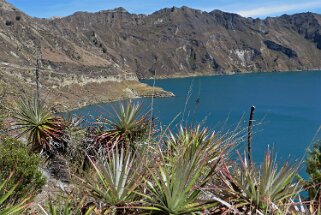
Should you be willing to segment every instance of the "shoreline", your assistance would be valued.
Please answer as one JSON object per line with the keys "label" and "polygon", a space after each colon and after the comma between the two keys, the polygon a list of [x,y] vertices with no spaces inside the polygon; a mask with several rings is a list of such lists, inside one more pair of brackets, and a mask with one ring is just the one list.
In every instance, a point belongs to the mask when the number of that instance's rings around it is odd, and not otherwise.
{"label": "shoreline", "polygon": [[54,112],[69,112],[77,110],[91,105],[95,105],[120,101],[129,99],[152,98],[150,97],[159,98],[176,96],[171,92],[167,91],[159,87],[153,87],[145,83],[140,82],[136,81],[125,81],[120,83],[110,82],[106,82],[98,84],[92,84],[96,86],[94,87],[81,86],[84,88],[79,90],[84,90],[87,92],[85,93],[80,92],[75,95],[68,95],[69,97],[73,97],[67,100],[59,97],[55,98],[50,98],[49,102],[53,108]]}
{"label": "shoreline", "polygon": [[[177,79],[187,78],[200,77],[204,77],[223,76],[244,75],[253,74],[274,73],[291,73],[310,72],[314,72],[321,71],[321,69],[311,69],[309,70],[294,70],[274,71],[270,71],[238,72],[219,73],[197,73],[199,74],[194,73],[182,76],[175,76],[175,75],[171,77],[159,77],[155,78],[155,80]],[[121,101],[128,99],[152,98],[162,98],[175,96],[173,93],[165,90],[156,86],[153,86],[157,88],[161,89],[161,94],[157,95],[140,95],[136,97],[132,97],[113,99],[107,101],[95,102],[87,104],[74,108],[68,109],[68,112],[77,110],[83,108],[87,106],[103,104],[111,103]],[[144,81],[149,81],[154,80],[154,78],[149,78],[151,79],[140,79],[139,81],[140,83],[145,84],[152,88],[154,88],[149,84]]]}
{"label": "shoreline", "polygon": [[[303,70],[259,71],[231,72],[207,73],[188,73],[183,75],[179,74],[175,74],[170,76],[162,76],[155,78],[146,78],[135,81],[125,81],[118,82],[97,80],[97,82],[85,83],[73,83],[65,86],[53,87],[51,83],[43,83],[42,88],[42,94],[55,112],[69,112],[83,108],[87,106],[101,104],[111,103],[128,99],[149,98],[159,98],[176,96],[173,93],[161,88],[145,82],[146,81],[156,80],[201,77],[224,76],[239,75],[271,73],[286,73],[309,72],[321,71],[320,67],[315,69]],[[24,86],[28,85],[27,91],[30,91],[28,95],[32,95],[34,90],[34,85],[30,77],[27,82],[18,77],[18,80],[11,75],[7,76],[5,71],[0,74],[5,75],[3,88],[8,90],[13,87],[14,89],[10,96],[14,99],[14,94],[19,95],[21,94],[21,90],[19,91],[20,86]]]}
{"label": "shoreline", "polygon": [[156,78],[150,77],[152,78],[146,78],[138,79],[141,81],[156,80],[177,79],[183,78],[202,77],[222,76],[240,75],[266,73],[287,73],[306,72],[312,72],[321,71],[321,68],[313,68],[315,69],[297,70],[284,70],[264,71],[249,71],[235,72],[215,73],[188,73],[185,75],[181,75],[165,76],[161,76]]}
{"label": "shoreline", "polygon": [[[164,94],[154,95],[141,95],[137,97],[128,97],[115,99],[111,99],[107,101],[95,102],[82,105],[78,107],[73,107],[63,111],[65,113],[66,113],[78,110],[89,106],[96,105],[100,105],[117,102],[131,99],[135,99],[150,98],[164,98],[177,96],[174,93],[167,91],[164,90]],[[59,109],[58,110],[57,108],[55,112],[60,113],[62,112],[58,111]]]}

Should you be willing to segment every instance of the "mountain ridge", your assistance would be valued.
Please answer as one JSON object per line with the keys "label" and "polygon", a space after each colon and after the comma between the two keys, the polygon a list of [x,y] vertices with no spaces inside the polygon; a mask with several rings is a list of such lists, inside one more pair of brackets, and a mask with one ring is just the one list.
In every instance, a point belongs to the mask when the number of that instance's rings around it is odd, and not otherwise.
{"label": "mountain ridge", "polygon": [[[77,12],[72,15],[60,18],[46,19],[33,18],[18,10],[12,6],[13,10],[7,10],[0,9],[4,24],[1,28],[6,36],[17,40],[16,48],[26,51],[25,56],[30,57],[29,61],[35,61],[31,53],[36,49],[42,50],[44,67],[55,71],[63,71],[85,73],[90,70],[95,72],[105,70],[112,75],[127,72],[136,74],[138,78],[149,78],[154,76],[156,71],[158,77],[167,77],[200,73],[210,74],[236,72],[288,70],[300,70],[321,68],[321,64],[312,56],[305,55],[314,48],[314,52],[320,57],[321,39],[320,33],[321,27],[321,15],[312,13],[305,13],[262,19],[245,18],[239,15],[218,10],[207,12],[190,8],[185,6],[178,8],[165,8],[148,15],[132,14],[123,8],[118,8],[91,13],[85,12]],[[18,51],[11,50],[8,56],[0,56],[0,61],[17,64],[27,62],[20,57]],[[19,31],[25,31],[25,35],[19,35]],[[17,54],[20,59],[13,59]],[[31,43],[31,47],[27,45],[26,41]],[[1,34],[0,41],[5,39]],[[315,48],[311,42],[317,44]],[[306,43],[300,46],[300,42]],[[11,16],[15,14],[15,19]]]}
{"label": "mountain ridge", "polygon": [[[45,19],[31,17],[2,0],[0,7],[0,65],[4,73],[13,74],[21,79],[25,80],[28,85],[33,84],[34,71],[30,68],[34,67],[36,60],[41,56],[41,69],[45,75],[43,83],[47,84],[48,89],[64,87],[69,83],[83,85],[87,84],[86,80],[93,80],[92,84],[106,80],[106,84],[115,79],[120,85],[130,77],[130,81],[152,78],[163,78],[252,72],[314,70],[321,68],[321,15],[313,13],[303,13],[263,19],[246,18],[236,14],[215,10],[207,12],[186,7],[176,8],[165,8],[148,15],[138,14],[131,14],[123,8],[119,8],[92,13],[86,12],[77,12],[70,16]],[[131,92],[129,85],[125,92]]]}

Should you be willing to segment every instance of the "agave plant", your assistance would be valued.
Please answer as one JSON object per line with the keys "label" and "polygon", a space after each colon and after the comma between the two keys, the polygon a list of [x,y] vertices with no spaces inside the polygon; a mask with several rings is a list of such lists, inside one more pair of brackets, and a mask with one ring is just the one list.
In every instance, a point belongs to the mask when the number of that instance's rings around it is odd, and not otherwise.
{"label": "agave plant", "polygon": [[67,145],[63,138],[65,128],[65,124],[63,119],[54,115],[48,110],[45,108],[43,103],[35,99],[33,102],[21,100],[18,104],[18,109],[14,115],[14,117],[16,120],[15,129],[20,131],[17,137],[20,137],[26,134],[28,135],[28,140],[32,146],[32,150],[37,151],[43,150],[48,152],[62,149]]}
{"label": "agave plant", "polygon": [[12,171],[10,175],[4,180],[0,182],[0,214],[3,215],[8,215],[21,214],[24,210],[30,206],[30,201],[32,197],[33,196],[29,196],[24,198],[17,203],[12,204],[9,200],[10,196],[14,195],[15,193],[16,188],[20,185],[21,181],[16,182],[12,187],[8,187],[7,185],[15,173]]}
{"label": "agave plant", "polygon": [[[144,196],[147,200],[147,207],[141,207],[141,208],[154,213],[167,214],[189,214],[195,212],[200,212],[209,208],[216,206],[218,202],[202,199],[200,198],[201,190],[206,184],[207,178],[202,178],[201,175],[204,168],[204,163],[200,163],[200,161],[192,160],[188,161],[184,160],[181,160],[181,164],[178,164],[172,167],[163,167],[159,166],[158,169],[151,172],[152,177],[147,183],[149,194]],[[198,185],[199,180],[203,180],[202,184]]]}
{"label": "agave plant", "polygon": [[106,119],[106,125],[108,130],[104,132],[100,132],[95,139],[95,143],[99,146],[97,147],[104,146],[109,148],[116,144],[127,144],[133,147],[135,143],[145,139],[148,135],[153,132],[152,120],[148,118],[148,113],[142,114],[142,104],[129,101],[125,103],[120,104],[118,110],[114,109],[114,115]]}
{"label": "agave plant", "polygon": [[171,157],[180,157],[177,155],[181,154],[181,150],[188,148],[190,154],[191,157],[196,151],[198,149],[206,151],[210,151],[214,154],[210,155],[214,158],[218,158],[220,154],[221,157],[227,145],[220,144],[223,143],[219,136],[214,133],[216,132],[209,132],[207,128],[203,128],[199,125],[194,128],[187,129],[180,126],[179,132],[176,134],[171,133],[170,131],[168,136],[165,140],[164,143],[168,150],[168,153],[172,153]]}
{"label": "agave plant", "polygon": [[217,200],[212,200],[203,195],[203,190],[206,189],[208,182],[215,172],[221,157],[224,153],[220,153],[221,148],[218,139],[214,138],[214,133],[209,133],[206,129],[202,130],[198,127],[194,130],[186,130],[182,129],[178,135],[171,134],[165,145],[169,146],[171,152],[161,153],[161,161],[157,167],[153,168],[149,168],[150,176],[147,180],[147,194],[143,195],[146,200],[146,206],[141,208],[152,213],[163,214],[187,214],[198,213],[218,205]]}
{"label": "agave plant", "polygon": [[224,178],[223,193],[222,198],[226,198],[233,206],[241,211],[245,210],[247,213],[272,214],[279,214],[289,205],[293,203],[293,199],[302,189],[302,184],[297,180],[299,165],[290,165],[286,162],[280,169],[273,158],[273,154],[268,150],[263,163],[258,169],[253,166],[250,166],[246,158],[242,159],[240,169],[232,173],[231,173],[227,167],[221,172]]}
{"label": "agave plant", "polygon": [[122,147],[119,149],[117,145],[116,147],[103,154],[105,155],[99,157],[98,161],[94,162],[90,159],[90,160],[95,172],[85,179],[79,179],[89,191],[90,195],[100,202],[106,205],[107,208],[114,207],[116,211],[120,208],[128,207],[137,200],[137,192],[139,187],[142,183],[142,177],[144,177],[144,171],[142,161],[142,159],[138,153],[134,153]]}

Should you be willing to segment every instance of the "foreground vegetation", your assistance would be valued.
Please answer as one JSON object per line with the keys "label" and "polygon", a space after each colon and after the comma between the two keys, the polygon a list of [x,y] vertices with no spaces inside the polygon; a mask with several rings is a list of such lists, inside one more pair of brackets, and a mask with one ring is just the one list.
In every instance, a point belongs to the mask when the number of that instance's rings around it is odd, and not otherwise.
{"label": "foreground vegetation", "polygon": [[[2,119],[11,117],[15,120],[9,125],[2,123],[0,137],[0,214],[64,214],[68,215],[93,214],[317,214],[321,213],[320,191],[321,171],[321,146],[318,142],[309,153],[307,164],[307,172],[311,176],[311,180],[303,180],[298,173],[301,164],[287,162],[281,165],[276,161],[273,151],[267,150],[262,164],[256,164],[245,155],[235,150],[244,137],[242,127],[228,132],[214,132],[200,126],[180,126],[172,132],[169,128],[160,130],[150,113],[143,113],[141,104],[130,102],[124,103],[115,109],[115,113],[110,115],[107,119],[100,119],[94,124],[87,127],[80,126],[80,121],[73,118],[64,118],[54,114],[38,99],[31,101],[23,100],[18,103],[16,108],[4,116],[2,111]],[[63,186],[69,188],[57,193],[45,193],[47,197],[38,202],[37,197],[52,178],[63,182]]]}

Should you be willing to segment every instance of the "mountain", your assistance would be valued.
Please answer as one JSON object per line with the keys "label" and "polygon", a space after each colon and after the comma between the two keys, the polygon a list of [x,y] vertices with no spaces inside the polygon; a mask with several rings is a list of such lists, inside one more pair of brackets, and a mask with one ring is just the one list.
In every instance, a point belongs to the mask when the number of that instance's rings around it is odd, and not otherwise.
{"label": "mountain", "polygon": [[[94,13],[78,12],[68,17],[55,17],[51,19],[41,19],[31,17],[2,0],[0,6],[0,67],[13,74],[20,70],[28,70],[31,75],[37,57],[42,56],[42,69],[47,76],[46,80],[56,87],[66,84],[75,83],[101,82],[115,80],[135,80],[149,78],[178,77],[208,74],[222,74],[235,72],[272,71],[299,70],[312,70],[321,68],[321,15],[312,13],[305,13],[262,19],[245,18],[238,15],[217,10],[206,12],[185,7],[177,8],[166,8],[149,15],[133,14],[128,13],[123,7]],[[19,76],[29,79],[26,72],[20,72]]]}

